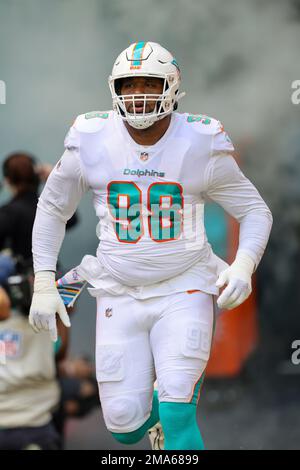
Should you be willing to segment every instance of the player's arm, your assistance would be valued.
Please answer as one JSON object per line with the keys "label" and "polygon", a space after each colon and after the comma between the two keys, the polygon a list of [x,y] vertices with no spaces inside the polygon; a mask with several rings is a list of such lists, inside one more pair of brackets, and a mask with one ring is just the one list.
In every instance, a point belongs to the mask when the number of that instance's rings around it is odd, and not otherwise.
{"label": "player's arm", "polygon": [[55,314],[58,313],[65,326],[70,326],[70,321],[63,302],[57,290],[55,282],[55,274],[58,255],[65,235],[66,223],[73,216],[82,196],[88,189],[80,158],[80,144],[76,135],[76,131],[73,127],[66,140],[66,150],[62,157],[51,173],[39,199],[32,235],[32,249],[35,275],[34,290],[30,312],[29,321],[35,331],[48,330],[53,341],[57,340],[57,331]]}
{"label": "player's arm", "polygon": [[268,241],[273,221],[272,215],[270,210],[256,188],[242,172],[230,152],[234,150],[226,134],[222,130],[214,138],[213,147],[213,153],[206,169],[206,193],[208,197],[222,206],[226,211],[240,223],[239,244],[235,260],[232,265],[221,273],[217,282],[217,287],[227,286],[218,299],[218,307],[230,309],[234,308],[241,304],[251,294],[251,277],[260,262]]}

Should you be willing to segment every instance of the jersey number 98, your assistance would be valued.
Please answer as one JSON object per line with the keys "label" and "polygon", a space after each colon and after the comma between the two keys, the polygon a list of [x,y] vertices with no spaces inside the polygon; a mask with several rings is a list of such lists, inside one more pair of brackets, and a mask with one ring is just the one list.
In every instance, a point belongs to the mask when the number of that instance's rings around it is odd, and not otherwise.
{"label": "jersey number 98", "polygon": [[[183,220],[183,199],[182,188],[180,184],[171,182],[165,183],[158,182],[150,185],[147,192],[147,205],[146,214],[148,221],[148,226],[150,237],[157,242],[165,242],[179,238],[182,232]],[[110,212],[113,216],[116,235],[120,242],[129,243],[137,243],[142,237],[144,233],[142,190],[133,182],[113,181],[108,184],[107,193],[107,200]]]}

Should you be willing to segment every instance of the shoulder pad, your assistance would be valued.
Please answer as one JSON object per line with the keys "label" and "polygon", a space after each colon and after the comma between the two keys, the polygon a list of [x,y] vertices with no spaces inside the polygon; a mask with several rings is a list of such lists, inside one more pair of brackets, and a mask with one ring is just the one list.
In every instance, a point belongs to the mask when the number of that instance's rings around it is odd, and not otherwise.
{"label": "shoulder pad", "polygon": [[78,132],[94,133],[102,129],[106,122],[111,118],[112,112],[110,111],[94,111],[88,113],[79,115],[75,120],[73,126]]}
{"label": "shoulder pad", "polygon": [[187,124],[192,126],[196,131],[203,134],[207,134],[214,135],[224,130],[222,124],[217,120],[211,117],[201,114],[186,114],[186,122]]}

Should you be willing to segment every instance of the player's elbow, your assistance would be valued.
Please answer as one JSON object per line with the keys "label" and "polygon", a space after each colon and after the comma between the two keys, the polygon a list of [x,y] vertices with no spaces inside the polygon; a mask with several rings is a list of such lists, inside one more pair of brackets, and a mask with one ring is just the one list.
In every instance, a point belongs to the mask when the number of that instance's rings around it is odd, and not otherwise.
{"label": "player's elbow", "polygon": [[270,228],[270,230],[273,224],[273,216],[271,211],[269,207],[265,204],[263,208],[258,211],[258,213],[263,215],[266,219]]}
{"label": "player's elbow", "polygon": [[67,221],[73,216],[73,212],[65,210],[65,209],[62,205],[45,200],[40,197],[38,202],[35,220],[40,219],[50,219],[54,221],[54,223],[62,224],[66,225]]}
{"label": "player's elbow", "polygon": [[242,224],[246,221],[253,224],[261,224],[269,227],[270,231],[273,223],[273,217],[271,211],[268,206],[264,203],[262,205],[250,207],[248,211],[238,218],[238,223]]}

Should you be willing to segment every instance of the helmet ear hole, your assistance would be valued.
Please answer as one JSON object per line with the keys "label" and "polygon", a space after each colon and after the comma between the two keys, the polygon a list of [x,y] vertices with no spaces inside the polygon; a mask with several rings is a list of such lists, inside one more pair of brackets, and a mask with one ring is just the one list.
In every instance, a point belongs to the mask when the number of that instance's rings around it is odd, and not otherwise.
{"label": "helmet ear hole", "polygon": [[178,108],[178,102],[176,102],[173,107],[173,109],[175,112]]}
{"label": "helmet ear hole", "polygon": [[117,79],[116,79],[114,83],[115,92],[118,96],[119,95],[121,94],[121,90],[123,79],[121,78]]}

